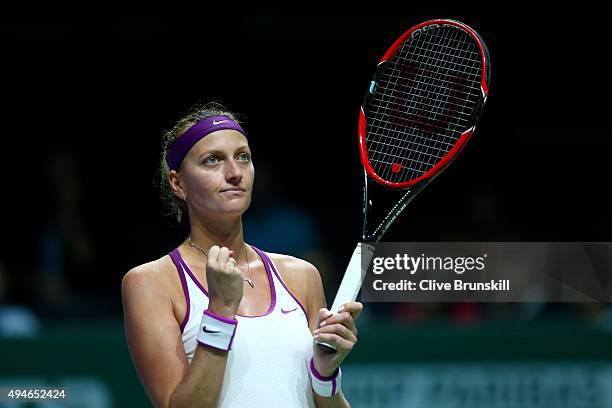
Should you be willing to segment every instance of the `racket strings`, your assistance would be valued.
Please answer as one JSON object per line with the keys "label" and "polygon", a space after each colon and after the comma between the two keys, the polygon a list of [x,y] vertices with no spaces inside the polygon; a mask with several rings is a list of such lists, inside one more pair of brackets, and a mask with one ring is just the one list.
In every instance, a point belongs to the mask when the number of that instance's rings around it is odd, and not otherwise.
{"label": "racket strings", "polygon": [[[425,165],[434,163],[446,153],[445,148],[441,152],[432,151],[436,154],[432,154],[431,149],[427,149],[428,145],[429,144],[417,143],[418,138],[413,137],[410,139],[418,145],[413,149],[409,149],[408,156],[409,159],[413,159],[413,166],[402,166],[417,173],[422,172]],[[420,117],[419,118],[418,112],[412,119],[415,126],[423,128],[420,130],[438,130],[438,134],[440,129],[433,129],[433,127],[444,128],[442,127],[448,124],[438,120],[437,126]],[[431,51],[431,44],[440,45],[444,45],[439,41],[445,39],[438,36],[437,41],[435,39],[429,43],[429,47],[423,49],[426,52],[419,52],[419,50],[409,50],[409,52],[416,56],[417,61],[420,60],[427,65],[431,65],[427,59],[426,60],[420,59],[427,51]],[[434,101],[425,101],[425,103],[429,103],[431,107],[436,108],[435,103],[440,99],[436,97]],[[398,61],[404,62],[407,59],[403,58],[404,61],[398,59],[392,68],[395,72],[398,70]],[[415,81],[417,88],[420,83],[427,83],[427,77],[425,81]],[[415,70],[409,73],[417,73],[418,76],[423,74]],[[440,52],[444,57],[449,55],[445,52]],[[415,65],[408,65],[409,69]],[[398,85],[398,81],[395,81],[394,85]],[[418,136],[418,133],[411,135],[414,136]],[[387,174],[384,176],[388,176],[388,165],[387,168]],[[400,51],[400,58],[403,53]],[[406,68],[399,68],[406,71]],[[393,147],[398,147],[394,146],[390,148],[394,151]],[[402,123],[396,120],[396,123]],[[397,72],[392,73],[397,75]],[[422,91],[422,88],[417,90]],[[410,45],[416,44],[415,42]],[[452,45],[457,46],[457,44]],[[427,129],[428,127],[432,129]]]}
{"label": "racket strings", "polygon": [[[418,172],[422,170],[425,164],[429,164],[434,162],[446,153],[446,151],[442,150],[442,155],[431,155],[427,148],[427,144],[417,143],[416,149],[410,149],[409,159],[414,159],[415,164],[419,166],[408,166],[408,169]],[[413,49],[409,49],[408,52],[411,55],[416,57],[416,60],[428,65],[432,65],[429,61],[429,59],[420,58],[432,51],[432,45],[446,45],[441,42],[446,38],[438,36],[439,37],[431,39],[429,43],[421,51],[415,46],[416,42],[411,43]],[[420,116],[419,112],[411,119],[417,127],[424,127],[425,131],[427,129],[428,122]],[[422,96],[426,96],[427,94],[423,95],[417,94],[417,96],[420,96],[422,102],[429,103],[429,108],[436,108],[435,104],[440,98],[434,98],[436,100],[422,101]],[[397,73],[399,62],[405,63],[406,58],[398,59],[392,68],[395,72],[391,72],[396,75],[402,72]],[[428,127],[437,127],[442,129],[448,124],[441,121],[434,125],[430,122]],[[428,78],[425,78],[425,81],[420,81],[416,80],[414,84],[418,87],[420,84],[427,83]],[[418,79],[418,76],[423,76],[424,70],[420,72],[415,69],[410,73],[416,73]],[[420,155],[417,149],[425,147],[425,149]],[[448,53],[441,51],[442,57],[450,55]],[[407,53],[405,52],[400,52],[399,56],[401,57]],[[414,65],[408,65],[408,69],[416,66]],[[418,140],[414,138],[410,139],[414,142]],[[421,86],[421,89],[417,88],[420,93],[423,89]],[[457,43],[452,45],[457,46]],[[395,81],[396,86],[398,81]],[[418,135],[417,133],[412,136]],[[406,48],[404,43],[404,49]],[[421,159],[427,159],[426,161]],[[405,69],[401,68],[405,71]],[[402,122],[396,121],[400,123]]]}
{"label": "racket strings", "polygon": [[480,51],[477,44],[465,31],[454,26],[440,26],[420,33],[417,37],[405,41],[387,63],[378,78],[373,94],[364,108],[367,119],[366,138],[369,160],[375,172],[387,181],[400,182],[416,179],[436,165],[453,147],[461,134],[469,128],[473,113],[481,94],[480,81],[482,71]]}

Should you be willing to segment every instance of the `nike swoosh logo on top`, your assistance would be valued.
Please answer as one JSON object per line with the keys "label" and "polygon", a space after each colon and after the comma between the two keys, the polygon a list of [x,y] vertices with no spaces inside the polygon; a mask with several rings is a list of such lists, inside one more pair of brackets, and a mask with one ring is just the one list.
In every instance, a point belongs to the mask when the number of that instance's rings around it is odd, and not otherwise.
{"label": "nike swoosh logo on top", "polygon": [[281,312],[284,314],[287,314],[292,312],[296,310],[297,310],[297,306],[296,308],[287,311],[281,308]]}
{"label": "nike swoosh logo on top", "polygon": [[206,326],[203,326],[203,331],[206,333],[220,333],[220,331],[208,330],[207,330]]}
{"label": "nike swoosh logo on top", "polygon": [[213,125],[218,125],[222,123],[227,122],[227,120],[223,120],[217,121],[218,120],[213,120]]}

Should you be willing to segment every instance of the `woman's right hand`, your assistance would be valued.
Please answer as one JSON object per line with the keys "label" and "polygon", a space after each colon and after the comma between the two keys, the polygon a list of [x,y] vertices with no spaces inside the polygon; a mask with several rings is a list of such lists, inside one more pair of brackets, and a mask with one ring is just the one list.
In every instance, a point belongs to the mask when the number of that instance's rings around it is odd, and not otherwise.
{"label": "woman's right hand", "polygon": [[243,275],[237,267],[236,262],[230,255],[230,250],[225,247],[220,247],[215,245],[210,248],[206,267],[206,271],[209,295],[209,305],[208,309],[210,312],[225,318],[234,318],[240,304],[243,294]]}

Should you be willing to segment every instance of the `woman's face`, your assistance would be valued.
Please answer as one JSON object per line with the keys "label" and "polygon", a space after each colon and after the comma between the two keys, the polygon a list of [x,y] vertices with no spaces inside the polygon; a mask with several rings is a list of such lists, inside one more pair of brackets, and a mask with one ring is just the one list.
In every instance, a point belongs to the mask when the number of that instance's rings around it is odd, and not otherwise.
{"label": "woman's face", "polygon": [[226,215],[238,216],[245,212],[250,204],[254,179],[254,168],[251,158],[251,154],[246,137],[240,132],[228,129],[212,132],[197,142],[185,157],[180,174],[181,185],[186,195],[190,213],[221,216]]}

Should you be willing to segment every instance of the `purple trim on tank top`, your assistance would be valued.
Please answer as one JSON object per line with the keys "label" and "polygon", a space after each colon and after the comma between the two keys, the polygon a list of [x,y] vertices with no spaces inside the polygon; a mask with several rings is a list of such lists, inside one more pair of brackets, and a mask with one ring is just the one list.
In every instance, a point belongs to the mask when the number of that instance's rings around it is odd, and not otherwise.
{"label": "purple trim on tank top", "polygon": [[[262,259],[268,278],[270,289],[271,296],[271,300],[270,305],[266,313],[262,315],[252,316],[237,314],[235,315],[238,316],[248,318],[252,318],[263,317],[268,315],[274,310],[276,303],[276,293],[275,288],[270,270],[270,265],[269,259],[266,254],[255,247],[251,245],[251,246]],[[205,295],[206,297],[210,297],[207,291],[196,278],[193,273],[184,261],[177,247],[176,251],[178,255],[178,258],[185,271],[186,271],[197,286]]]}
{"label": "purple trim on tank top", "polygon": [[305,309],[301,303],[293,294],[288,288],[283,281],[280,276],[270,259],[268,258],[270,262],[271,267],[274,273],[277,277],[279,281],[285,289],[290,296],[295,300],[302,310],[306,318],[306,321],[309,322],[308,316],[305,310]]}
{"label": "purple trim on tank top", "polygon": [[190,313],[190,297],[188,288],[185,276],[183,269],[180,264],[180,255],[176,249],[168,254],[169,255],[177,269],[181,282],[186,301],[186,311],[185,316],[180,326],[181,334],[183,334],[186,325],[189,319]]}
{"label": "purple trim on tank top", "polygon": [[271,264],[269,259],[267,255],[262,251],[255,247],[251,245],[251,249],[252,247],[263,261],[269,283],[271,296],[271,301],[270,306],[268,310],[264,315],[258,316],[248,316],[240,315],[238,316],[249,318],[262,317],[271,314],[275,307],[276,303],[276,291],[272,275],[270,269]]}

